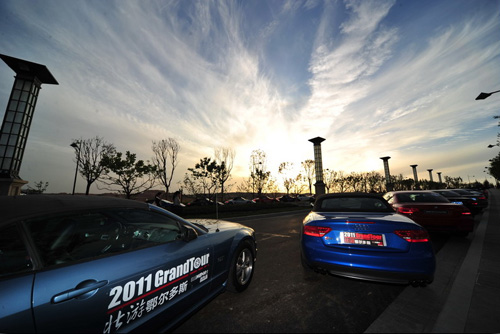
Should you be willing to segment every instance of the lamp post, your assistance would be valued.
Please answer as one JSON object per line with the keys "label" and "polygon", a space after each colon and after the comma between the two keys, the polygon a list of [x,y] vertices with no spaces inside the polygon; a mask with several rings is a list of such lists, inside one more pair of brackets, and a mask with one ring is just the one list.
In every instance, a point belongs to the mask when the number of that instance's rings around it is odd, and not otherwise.
{"label": "lamp post", "polygon": [[73,142],[70,146],[74,148],[76,150],[77,154],[77,158],[75,174],[74,179],[72,194],[73,196],[75,193],[75,191],[77,176],[79,166],[80,154],[81,145],[81,141],[75,141],[77,142]]}
{"label": "lamp post", "polygon": [[42,84],[59,84],[44,64],[43,65],[1,54],[0,57],[16,74],[15,79],[7,105],[0,131],[0,195],[15,196],[21,194],[21,187],[25,185],[28,181],[22,179],[19,174],[35,109],[36,104]]}
{"label": "lamp post", "polygon": [[487,98],[493,94],[499,92],[500,92],[500,90],[496,90],[498,91],[495,91],[488,93],[481,92],[476,98],[475,100],[483,100]]}

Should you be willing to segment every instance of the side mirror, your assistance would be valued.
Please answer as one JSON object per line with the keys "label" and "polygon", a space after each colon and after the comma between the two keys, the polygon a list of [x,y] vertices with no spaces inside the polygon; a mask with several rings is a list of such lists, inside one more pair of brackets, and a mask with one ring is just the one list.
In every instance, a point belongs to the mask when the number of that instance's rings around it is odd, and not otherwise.
{"label": "side mirror", "polygon": [[184,241],[188,242],[193,240],[197,238],[198,236],[196,230],[189,226],[184,226],[183,239]]}

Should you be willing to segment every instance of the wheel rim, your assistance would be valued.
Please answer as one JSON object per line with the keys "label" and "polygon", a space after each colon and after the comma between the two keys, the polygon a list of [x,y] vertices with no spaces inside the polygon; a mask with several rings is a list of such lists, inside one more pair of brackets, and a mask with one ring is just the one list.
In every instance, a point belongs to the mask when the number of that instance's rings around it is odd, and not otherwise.
{"label": "wheel rim", "polygon": [[245,285],[250,280],[253,269],[253,255],[249,249],[244,249],[239,255],[236,264],[236,278],[237,282],[241,285]]}

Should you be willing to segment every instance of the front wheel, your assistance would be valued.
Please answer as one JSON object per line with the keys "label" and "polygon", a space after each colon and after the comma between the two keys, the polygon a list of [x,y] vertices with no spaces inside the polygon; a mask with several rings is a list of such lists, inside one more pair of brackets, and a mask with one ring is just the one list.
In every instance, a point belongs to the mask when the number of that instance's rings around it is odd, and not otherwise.
{"label": "front wheel", "polygon": [[254,246],[248,241],[243,241],[238,247],[231,263],[228,280],[228,284],[227,289],[233,292],[241,292],[245,290],[249,285],[252,279],[255,260]]}

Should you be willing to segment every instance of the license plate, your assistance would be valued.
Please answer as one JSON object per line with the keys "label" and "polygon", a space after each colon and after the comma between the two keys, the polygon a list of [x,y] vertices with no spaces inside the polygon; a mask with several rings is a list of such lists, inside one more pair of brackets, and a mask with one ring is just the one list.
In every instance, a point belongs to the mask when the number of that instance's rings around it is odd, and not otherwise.
{"label": "license plate", "polygon": [[442,210],[429,210],[427,211],[426,212],[426,213],[431,214],[446,214],[449,212]]}
{"label": "license plate", "polygon": [[385,234],[362,233],[354,232],[341,232],[340,236],[340,240],[342,244],[364,245],[373,246],[386,246]]}

